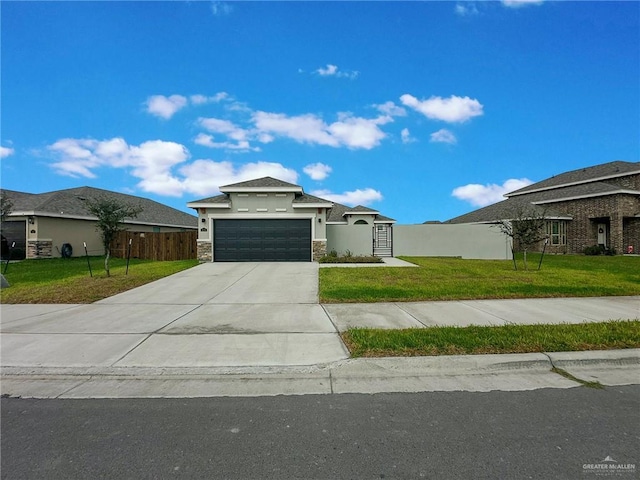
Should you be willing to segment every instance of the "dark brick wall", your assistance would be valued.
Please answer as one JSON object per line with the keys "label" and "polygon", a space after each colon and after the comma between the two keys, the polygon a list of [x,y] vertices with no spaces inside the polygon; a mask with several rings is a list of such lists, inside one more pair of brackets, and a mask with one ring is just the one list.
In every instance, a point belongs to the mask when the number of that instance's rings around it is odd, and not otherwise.
{"label": "dark brick wall", "polygon": [[554,203],[552,208],[566,213],[574,218],[567,223],[567,242],[566,249],[567,253],[580,253],[587,247],[597,244],[598,238],[597,228],[599,223],[608,224],[608,235],[607,242],[608,246],[615,249],[618,254],[626,251],[623,246],[630,243],[624,241],[624,218],[633,217],[640,211],[640,201],[637,195],[619,194],[605,196]]}

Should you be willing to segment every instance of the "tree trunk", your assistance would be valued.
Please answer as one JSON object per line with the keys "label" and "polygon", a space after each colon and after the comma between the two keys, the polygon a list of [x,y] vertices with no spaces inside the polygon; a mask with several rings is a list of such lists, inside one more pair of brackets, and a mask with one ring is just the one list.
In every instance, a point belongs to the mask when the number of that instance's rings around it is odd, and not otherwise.
{"label": "tree trunk", "polygon": [[110,277],[109,263],[110,253],[110,249],[106,249],[105,264],[104,262],[105,268],[105,272],[106,270],[107,277]]}
{"label": "tree trunk", "polygon": [[524,268],[527,272],[528,271],[527,258],[527,251],[526,247],[523,251],[523,258]]}

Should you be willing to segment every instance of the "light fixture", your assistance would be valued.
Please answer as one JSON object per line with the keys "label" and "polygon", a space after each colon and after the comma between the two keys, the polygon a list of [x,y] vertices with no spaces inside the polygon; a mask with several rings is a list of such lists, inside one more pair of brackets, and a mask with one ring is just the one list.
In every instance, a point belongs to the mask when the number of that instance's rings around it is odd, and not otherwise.
{"label": "light fixture", "polygon": [[35,222],[35,221],[34,217],[30,216],[29,218],[28,216],[28,223],[30,224],[34,224]]}

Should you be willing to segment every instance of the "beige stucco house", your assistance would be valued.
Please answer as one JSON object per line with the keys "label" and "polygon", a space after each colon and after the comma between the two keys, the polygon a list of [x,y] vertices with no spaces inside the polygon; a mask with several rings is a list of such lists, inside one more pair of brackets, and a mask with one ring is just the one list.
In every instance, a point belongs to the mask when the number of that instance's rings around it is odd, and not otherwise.
{"label": "beige stucco house", "polygon": [[[352,208],[305,193],[301,186],[270,177],[265,177],[219,187],[221,195],[191,202],[187,205],[198,212],[198,258],[202,261],[313,261],[324,255],[338,244],[331,236],[331,230],[338,226],[350,227],[349,232],[357,231],[366,238],[365,245],[367,251],[353,253],[372,253],[373,243],[372,232],[381,231],[387,232],[395,221],[381,215],[377,211],[361,206]],[[377,255],[391,255],[391,235],[389,234],[387,251],[378,250]],[[345,245],[358,245],[354,243],[341,242]]]}
{"label": "beige stucco house", "polygon": [[85,199],[94,198],[111,198],[143,209],[135,218],[125,220],[124,229],[133,232],[170,232],[196,230],[198,221],[194,216],[151,200],[144,198],[85,186],[81,187],[36,194],[6,190],[1,190],[13,204],[11,213],[2,225],[2,235],[6,238],[9,245],[15,244],[11,258],[49,258],[62,256],[62,245],[71,245],[72,256],[85,255],[84,248],[86,242],[89,255],[103,255],[104,251],[99,234],[96,230],[96,218],[90,215],[86,208]]}

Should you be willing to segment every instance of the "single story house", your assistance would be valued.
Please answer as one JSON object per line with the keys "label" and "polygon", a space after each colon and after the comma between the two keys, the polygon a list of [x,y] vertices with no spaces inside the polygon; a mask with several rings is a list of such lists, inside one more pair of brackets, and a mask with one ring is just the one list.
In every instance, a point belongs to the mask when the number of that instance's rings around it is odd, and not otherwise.
{"label": "single story house", "polygon": [[266,177],[219,187],[220,195],[191,202],[186,205],[198,212],[198,258],[202,261],[314,261],[333,249],[343,251],[355,243],[328,238],[332,226],[344,226],[366,238],[367,253],[371,254],[371,248],[375,245],[377,255],[391,255],[391,226],[395,221],[372,209],[363,206],[349,207],[305,193],[301,186],[270,177]]}
{"label": "single story house", "polygon": [[10,214],[2,225],[2,234],[10,245],[16,242],[11,258],[44,258],[61,257],[63,244],[71,245],[72,256],[84,256],[84,242],[90,255],[104,255],[100,233],[96,229],[96,218],[88,212],[85,199],[108,198],[143,209],[135,218],[125,219],[124,226],[126,230],[134,232],[176,232],[194,230],[198,228],[197,218],[189,214],[145,198],[85,186],[81,187],[36,194],[8,190],[4,189],[0,190],[13,204]]}
{"label": "single story house", "polygon": [[546,250],[557,253],[582,253],[586,247],[597,245],[621,253],[638,253],[640,249],[640,162],[615,161],[563,173],[506,194],[506,200],[499,202],[452,219],[446,222],[452,224],[489,224],[514,219],[515,212],[531,212],[546,218],[546,232],[549,242]]}

